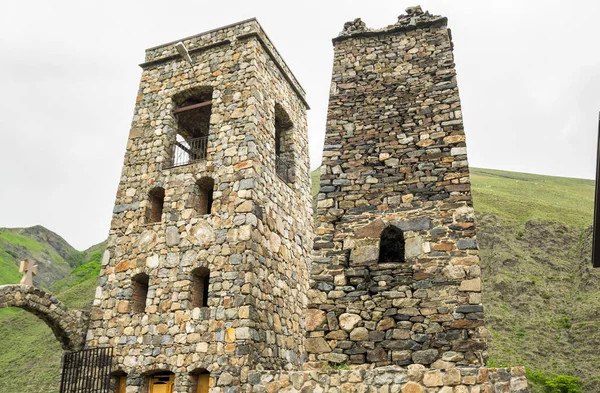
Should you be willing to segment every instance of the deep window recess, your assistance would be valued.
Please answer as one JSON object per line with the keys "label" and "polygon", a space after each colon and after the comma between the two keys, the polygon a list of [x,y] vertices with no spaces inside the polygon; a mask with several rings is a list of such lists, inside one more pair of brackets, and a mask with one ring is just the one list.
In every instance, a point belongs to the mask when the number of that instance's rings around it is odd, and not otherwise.
{"label": "deep window recess", "polygon": [[213,90],[212,87],[201,87],[182,92],[174,98],[176,109],[172,112],[176,118],[177,126],[177,135],[173,147],[171,158],[171,165],[176,166],[185,165],[206,159],[208,136],[209,132]]}
{"label": "deep window recess", "polygon": [[405,262],[405,244],[403,231],[393,226],[390,226],[385,228],[381,235],[379,255],[379,262]]}
{"label": "deep window recess", "polygon": [[207,371],[202,369],[203,370],[198,370],[193,372],[192,374],[194,382],[194,386],[193,393],[208,393],[210,386],[210,375]]}
{"label": "deep window recess", "polygon": [[149,279],[148,275],[144,273],[140,273],[132,278],[133,286],[133,291],[132,295],[133,299],[133,313],[143,313],[145,310],[149,286]]}
{"label": "deep window recess", "polygon": [[210,273],[208,269],[204,268],[197,268],[192,271],[191,289],[192,295],[192,307],[208,307],[208,299],[209,279]]}
{"label": "deep window recess", "polygon": [[110,389],[110,393],[126,393],[127,381],[127,374],[121,371],[112,374],[111,376]]}
{"label": "deep window recess", "polygon": [[213,200],[213,196],[214,180],[211,178],[201,178],[197,183],[198,191],[197,206],[197,210],[199,214],[210,214],[211,212]]}
{"label": "deep window recess", "polygon": [[294,180],[293,128],[293,124],[290,118],[281,105],[275,103],[275,143],[276,165],[276,172],[278,176],[286,182],[293,182]]}
{"label": "deep window recess", "polygon": [[149,205],[146,210],[146,223],[160,222],[162,220],[162,216],[164,204],[165,190],[162,188],[158,187],[149,192]]}

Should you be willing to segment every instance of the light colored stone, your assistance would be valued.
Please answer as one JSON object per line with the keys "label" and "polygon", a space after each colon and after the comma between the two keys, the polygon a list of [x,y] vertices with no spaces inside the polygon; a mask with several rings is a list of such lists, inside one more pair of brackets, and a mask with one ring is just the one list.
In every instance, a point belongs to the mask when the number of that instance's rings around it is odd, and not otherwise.
{"label": "light colored stone", "polygon": [[306,312],[306,329],[308,332],[313,331],[317,329],[327,321],[327,317],[325,312],[317,309],[308,309]]}
{"label": "light colored stone", "polygon": [[351,332],[358,324],[358,323],[362,321],[362,319],[359,315],[350,313],[344,313],[340,315],[339,320],[339,324],[340,328],[348,332]]}
{"label": "light colored stone", "polygon": [[481,290],[481,279],[479,278],[474,278],[476,279],[466,280],[462,281],[459,288],[460,291],[471,291],[480,292]]}
{"label": "light colored stone", "polygon": [[425,391],[423,387],[419,384],[414,382],[409,382],[402,386],[401,391],[403,393],[425,393]]}

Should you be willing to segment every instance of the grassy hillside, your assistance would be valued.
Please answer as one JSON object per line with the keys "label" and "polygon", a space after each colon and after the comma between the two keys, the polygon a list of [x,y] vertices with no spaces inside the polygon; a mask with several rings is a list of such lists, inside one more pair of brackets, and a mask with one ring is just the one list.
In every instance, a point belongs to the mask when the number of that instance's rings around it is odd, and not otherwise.
{"label": "grassy hillside", "polygon": [[[51,330],[40,320],[30,313],[17,309],[1,309],[0,318],[0,363],[0,392],[45,393],[57,393],[60,381],[60,366],[62,354],[62,349]],[[87,278],[78,280],[77,284],[58,293],[57,297],[69,307],[74,309],[83,307],[93,299],[99,269],[91,269]]]}
{"label": "grassy hillside", "polygon": [[600,372],[597,367],[600,350],[600,337],[597,312],[600,307],[600,271],[591,268],[591,226],[593,219],[594,181],[471,168],[472,193],[478,220],[478,237],[482,257],[484,286],[484,301],[489,339],[490,365],[525,365],[529,370],[535,393],[544,391],[536,382],[535,373],[551,376],[562,374],[575,376],[582,380],[586,392],[600,392]]}
{"label": "grassy hillside", "polygon": [[517,224],[523,224],[530,220],[543,220],[552,221],[579,228],[583,228],[592,224],[594,196],[594,180],[566,178],[475,168],[471,168],[471,181],[475,210],[479,213],[487,212],[492,213]]}
{"label": "grassy hillside", "polygon": [[[77,251],[56,234],[40,226],[30,228],[10,229],[4,228],[0,230],[0,285],[18,283],[21,277],[16,264],[25,257],[35,261],[41,266],[37,285],[50,290],[70,308],[81,308],[86,306],[93,298],[100,266],[101,257],[104,247],[102,243],[82,252]],[[62,351],[60,345],[49,328],[34,315],[15,308],[0,309],[0,371],[0,392],[16,391],[23,392],[56,393],[58,389]]]}
{"label": "grassy hillside", "polygon": [[20,261],[27,259],[39,265],[38,275],[34,277],[34,283],[42,288],[48,289],[51,284],[67,275],[73,267],[82,262],[80,260],[85,254],[77,251],[58,235],[41,226],[36,226],[29,228],[0,228],[0,284],[17,283],[22,279],[18,269]]}

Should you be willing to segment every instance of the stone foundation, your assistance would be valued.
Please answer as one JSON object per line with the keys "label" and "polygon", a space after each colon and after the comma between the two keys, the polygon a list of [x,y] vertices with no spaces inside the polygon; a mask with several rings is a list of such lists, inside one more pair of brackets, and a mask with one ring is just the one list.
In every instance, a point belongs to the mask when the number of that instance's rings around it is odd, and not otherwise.
{"label": "stone foundation", "polygon": [[[410,365],[406,368],[391,366],[369,369],[347,370],[321,370],[297,372],[273,372],[251,373],[248,378],[248,385],[245,392],[262,393],[285,392],[289,393],[302,392],[318,392],[336,393],[340,392],[417,393],[519,393],[528,392],[527,382],[524,367],[502,368],[455,368],[447,370],[437,370],[427,369],[421,365]],[[218,387],[210,392],[223,392],[227,390]]]}

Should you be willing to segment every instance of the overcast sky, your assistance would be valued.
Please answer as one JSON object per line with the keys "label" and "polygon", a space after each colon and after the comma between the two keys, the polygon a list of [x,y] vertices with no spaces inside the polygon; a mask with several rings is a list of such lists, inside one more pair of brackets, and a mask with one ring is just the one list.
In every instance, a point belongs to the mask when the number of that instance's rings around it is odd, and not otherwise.
{"label": "overcast sky", "polygon": [[[146,48],[256,16],[308,94],[311,168],[319,166],[323,141],[332,59],[331,38],[337,35],[345,22],[360,16],[370,27],[378,28],[394,23],[405,8],[419,3],[411,1],[231,1],[1,1],[0,5],[0,227],[21,227],[41,224],[58,233],[79,250],[106,239],[133,109]],[[480,1],[422,1],[423,9],[448,17],[453,39],[471,166],[584,178],[594,178],[598,112],[600,108],[600,51],[598,25],[600,1]]]}

